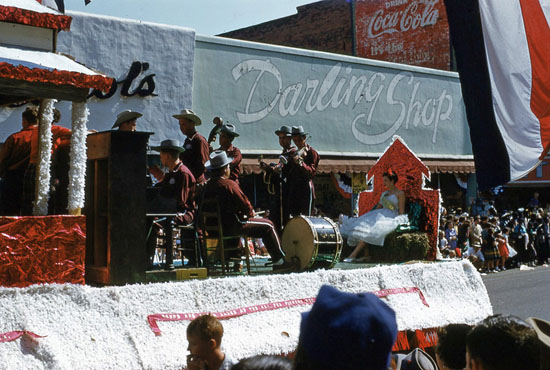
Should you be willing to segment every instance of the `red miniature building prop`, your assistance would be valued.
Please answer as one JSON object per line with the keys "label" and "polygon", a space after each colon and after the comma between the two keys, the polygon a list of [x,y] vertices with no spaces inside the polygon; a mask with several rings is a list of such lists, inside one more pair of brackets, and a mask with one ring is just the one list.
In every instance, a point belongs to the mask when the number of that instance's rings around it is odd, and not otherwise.
{"label": "red miniature building prop", "polygon": [[0,217],[0,286],[9,287],[24,287],[35,284],[56,283],[63,283],[84,284],[84,269],[86,236],[85,229],[85,216],[61,216],[25,217]]}
{"label": "red miniature building prop", "polygon": [[425,217],[425,224],[423,229],[428,235],[430,243],[430,248],[427,253],[426,258],[429,260],[434,260],[436,255],[437,241],[437,235],[439,223],[439,210],[440,194],[438,190],[424,188],[424,179],[430,179],[430,172],[428,168],[406,145],[400,137],[394,136],[392,143],[369,171],[367,175],[367,183],[372,182],[372,189],[360,193],[359,204],[359,214],[361,215],[371,210],[378,202],[382,193],[385,191],[383,183],[383,174],[390,169],[399,177],[396,186],[405,193],[407,203],[416,202],[422,206]]}

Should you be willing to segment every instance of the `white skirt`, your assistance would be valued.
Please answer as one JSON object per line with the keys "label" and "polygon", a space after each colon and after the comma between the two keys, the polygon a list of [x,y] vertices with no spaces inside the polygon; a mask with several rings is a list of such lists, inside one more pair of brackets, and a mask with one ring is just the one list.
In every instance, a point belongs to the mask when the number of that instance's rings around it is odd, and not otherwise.
{"label": "white skirt", "polygon": [[350,218],[344,221],[340,229],[342,236],[347,239],[348,246],[356,246],[359,241],[363,241],[369,244],[383,246],[386,235],[393,231],[398,225],[408,223],[408,215],[404,214],[398,215],[392,210],[386,208],[382,208],[368,212],[357,218]]}

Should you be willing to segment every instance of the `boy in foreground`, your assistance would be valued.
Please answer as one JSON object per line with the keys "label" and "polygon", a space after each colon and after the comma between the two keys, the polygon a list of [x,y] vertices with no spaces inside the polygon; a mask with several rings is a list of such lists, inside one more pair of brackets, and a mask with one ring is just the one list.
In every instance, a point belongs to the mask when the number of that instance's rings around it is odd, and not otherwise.
{"label": "boy in foreground", "polygon": [[223,327],[219,320],[210,315],[202,315],[193,320],[189,325],[187,329],[188,349],[190,353],[187,357],[187,370],[229,370],[234,363],[230,358],[221,351],[221,341],[223,334]]}

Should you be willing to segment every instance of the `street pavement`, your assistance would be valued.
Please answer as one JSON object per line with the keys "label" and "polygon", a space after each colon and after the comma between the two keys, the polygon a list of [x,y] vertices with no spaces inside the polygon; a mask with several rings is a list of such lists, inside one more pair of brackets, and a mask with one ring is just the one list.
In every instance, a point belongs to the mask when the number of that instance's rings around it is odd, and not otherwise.
{"label": "street pavement", "polygon": [[528,317],[535,317],[550,321],[550,267],[538,266],[532,270],[522,271],[518,268],[492,274],[482,275],[482,279],[486,286],[490,300],[492,304],[494,313],[512,314],[524,319]]}

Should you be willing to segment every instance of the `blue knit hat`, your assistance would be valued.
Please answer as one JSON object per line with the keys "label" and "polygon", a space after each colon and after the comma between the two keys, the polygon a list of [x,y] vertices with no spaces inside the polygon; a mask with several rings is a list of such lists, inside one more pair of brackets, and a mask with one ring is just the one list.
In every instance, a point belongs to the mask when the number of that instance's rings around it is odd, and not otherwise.
{"label": "blue knit hat", "polygon": [[358,369],[386,370],[389,366],[391,351],[397,336],[397,325],[394,311],[386,304],[373,294],[369,293],[352,294],[339,291],[331,286],[326,285],[321,287],[316,300],[310,312],[303,313],[301,324],[299,341],[309,361],[318,367],[327,370]]}

